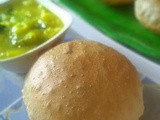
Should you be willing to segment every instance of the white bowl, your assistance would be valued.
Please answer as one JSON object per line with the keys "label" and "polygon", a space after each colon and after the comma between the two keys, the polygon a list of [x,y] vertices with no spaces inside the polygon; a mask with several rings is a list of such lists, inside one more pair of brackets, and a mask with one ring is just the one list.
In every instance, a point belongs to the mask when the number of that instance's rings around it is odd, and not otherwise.
{"label": "white bowl", "polygon": [[56,15],[61,19],[64,25],[63,27],[58,33],[48,40],[35,48],[21,55],[15,57],[2,60],[0,60],[0,67],[2,67],[7,70],[12,71],[16,73],[27,73],[28,71],[36,60],[40,55],[41,54],[50,48],[61,42],[64,37],[65,34],[68,28],[70,27],[72,20],[71,16],[64,10],[49,0],[37,0],[37,2],[41,4]]}

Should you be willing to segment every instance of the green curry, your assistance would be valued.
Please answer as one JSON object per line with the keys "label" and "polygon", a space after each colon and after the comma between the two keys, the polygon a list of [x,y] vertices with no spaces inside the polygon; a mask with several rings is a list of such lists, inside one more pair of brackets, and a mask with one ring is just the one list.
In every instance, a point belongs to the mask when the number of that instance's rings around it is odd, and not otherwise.
{"label": "green curry", "polygon": [[0,59],[4,59],[16,56],[24,53],[28,51],[33,48],[34,48],[41,44],[56,34],[62,29],[63,25],[62,21],[55,15],[39,4],[36,1],[32,0],[19,0],[16,4],[12,4],[7,7],[3,8],[0,8]]}

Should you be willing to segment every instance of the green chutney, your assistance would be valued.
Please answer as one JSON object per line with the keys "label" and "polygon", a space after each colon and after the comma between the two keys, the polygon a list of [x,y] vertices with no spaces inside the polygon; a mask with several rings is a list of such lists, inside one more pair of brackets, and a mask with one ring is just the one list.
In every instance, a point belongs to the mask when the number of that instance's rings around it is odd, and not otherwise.
{"label": "green chutney", "polygon": [[18,55],[22,54],[34,48],[43,43],[56,34],[62,29],[64,25],[62,21],[54,14],[38,3],[34,0],[19,0],[16,4],[12,4],[7,7],[3,8],[0,8],[0,60],[17,56]]}

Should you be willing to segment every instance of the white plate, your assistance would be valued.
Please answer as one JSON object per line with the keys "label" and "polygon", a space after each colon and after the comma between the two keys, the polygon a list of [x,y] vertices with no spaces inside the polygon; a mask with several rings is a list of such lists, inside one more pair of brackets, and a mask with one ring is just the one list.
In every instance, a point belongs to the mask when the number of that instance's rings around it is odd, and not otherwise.
{"label": "white plate", "polygon": [[[1,88],[6,89],[3,92],[0,90],[0,103],[2,103],[1,101],[8,100],[12,99],[12,101],[6,101],[5,105],[4,103],[3,105],[4,109],[0,109],[0,120],[5,120],[9,118],[9,120],[28,120],[28,118],[26,110],[21,97],[21,89],[23,86],[24,76],[16,74],[12,72],[7,71],[0,69],[0,82]],[[153,84],[155,86],[159,84],[157,84],[153,83],[155,82],[143,76],[143,84],[149,84],[149,86],[145,86],[144,89],[144,95],[145,107],[146,107],[144,115],[140,120],[160,120],[160,97],[160,89],[155,87],[152,87]],[[65,37],[65,41],[63,42],[69,41],[73,39],[84,39],[84,37],[80,35],[75,31],[72,29],[71,28]],[[7,95],[7,91],[6,90],[11,91],[15,95],[13,96]],[[2,104],[0,104],[1,107]],[[9,89],[8,87],[9,85]]]}

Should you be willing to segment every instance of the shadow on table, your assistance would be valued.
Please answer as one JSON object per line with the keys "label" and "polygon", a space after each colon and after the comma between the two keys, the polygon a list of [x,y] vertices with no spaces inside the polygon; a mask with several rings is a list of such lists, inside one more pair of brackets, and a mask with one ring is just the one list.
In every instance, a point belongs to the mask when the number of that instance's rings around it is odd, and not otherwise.
{"label": "shadow on table", "polygon": [[160,120],[160,86],[153,85],[149,85],[145,84],[144,87],[144,100],[145,110],[143,115],[140,120]]}

